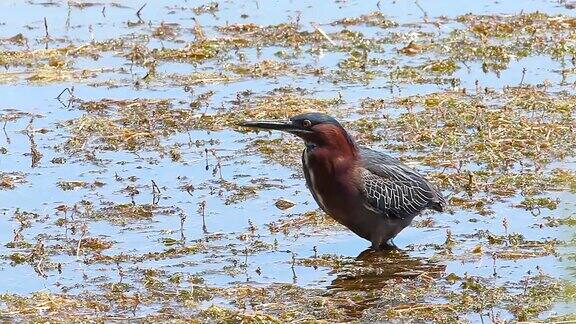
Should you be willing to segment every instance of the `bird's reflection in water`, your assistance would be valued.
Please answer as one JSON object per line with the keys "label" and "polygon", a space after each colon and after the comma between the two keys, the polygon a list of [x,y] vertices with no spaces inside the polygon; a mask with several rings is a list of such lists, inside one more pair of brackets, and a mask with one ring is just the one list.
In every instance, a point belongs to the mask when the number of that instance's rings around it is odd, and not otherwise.
{"label": "bird's reflection in water", "polygon": [[[337,278],[333,280],[326,295],[337,296],[346,293],[377,291],[393,287],[395,280],[409,279],[418,280],[426,280],[441,277],[444,273],[446,268],[446,264],[440,264],[423,257],[419,257],[411,256],[406,252],[399,249],[392,249],[380,251],[375,251],[370,249],[364,251],[357,256],[355,261],[345,266],[336,273]],[[379,298],[375,297],[364,300],[358,300],[352,305],[342,305],[351,316],[359,316],[363,310],[368,308],[377,303]]]}
{"label": "bird's reflection in water", "polygon": [[360,290],[364,291],[377,289],[381,289],[390,284],[388,279],[407,279],[421,277],[437,278],[443,274],[446,267],[444,264],[435,263],[424,257],[417,257],[411,256],[406,252],[399,249],[391,249],[380,251],[376,251],[369,249],[359,254],[351,268],[345,267],[342,272],[337,274],[337,278],[333,280],[331,284],[328,288],[332,290],[342,290],[349,291]]}

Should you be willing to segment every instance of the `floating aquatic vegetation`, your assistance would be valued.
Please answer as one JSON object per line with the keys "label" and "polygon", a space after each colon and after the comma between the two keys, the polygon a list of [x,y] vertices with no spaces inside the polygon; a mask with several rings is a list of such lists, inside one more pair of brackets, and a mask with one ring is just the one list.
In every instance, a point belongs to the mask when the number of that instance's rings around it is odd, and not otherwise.
{"label": "floating aquatic vegetation", "polygon": [[221,26],[216,29],[227,36],[232,37],[230,41],[240,46],[246,47],[269,46],[273,45],[294,46],[301,46],[305,44],[316,43],[324,43],[326,41],[321,34],[307,31],[301,31],[296,24],[286,23],[282,23],[277,25],[263,26],[252,23],[245,24],[233,24],[225,26]]}
{"label": "floating aquatic vegetation", "polygon": [[573,55],[576,51],[573,42],[570,41],[575,21],[573,17],[559,16],[552,16],[536,12],[516,15],[466,15],[458,17],[458,21],[464,23],[469,29],[457,30],[451,34],[448,42],[449,54],[454,58],[460,60],[482,60],[484,63],[483,67],[485,71],[500,71],[506,68],[511,60],[542,53],[548,53],[554,57],[562,58],[566,55]]}
{"label": "floating aquatic vegetation", "polygon": [[292,208],[296,204],[288,200],[282,199],[280,199],[275,202],[275,206],[280,209],[282,210],[286,210]]}
{"label": "floating aquatic vegetation", "polygon": [[154,49],[147,53],[137,54],[143,57],[147,57],[150,56],[158,60],[181,61],[185,61],[189,62],[205,60],[213,58],[217,55],[219,51],[220,43],[216,41],[202,41],[191,43],[180,49],[170,49],[166,48],[162,49]]}
{"label": "floating aquatic vegetation", "polygon": [[86,189],[92,189],[101,187],[105,185],[104,183],[97,181],[90,183],[83,181],[58,181],[57,186],[61,189],[65,191],[70,190],[74,190],[79,188]]}
{"label": "floating aquatic vegetation", "polygon": [[321,212],[315,211],[311,211],[300,215],[291,215],[282,219],[267,224],[269,231],[273,233],[281,232],[287,235],[291,233],[299,233],[305,228],[314,231],[320,232],[328,229],[339,230],[343,230],[344,228],[331,218]]}
{"label": "floating aquatic vegetation", "polygon": [[70,128],[71,135],[64,147],[69,150],[82,149],[91,142],[95,142],[106,150],[116,150],[120,149],[135,150],[143,147],[158,146],[159,138],[180,130],[185,130],[184,126],[175,121],[180,120],[185,120],[191,116],[191,111],[177,110],[172,110],[169,100],[105,100],[97,102],[81,102],[79,108],[91,113],[67,122],[66,126]]}
{"label": "floating aquatic vegetation", "polygon": [[163,22],[156,28],[152,34],[152,36],[161,39],[173,39],[177,37],[179,33],[180,26],[177,24],[168,24]]}
{"label": "floating aquatic vegetation", "polygon": [[163,215],[178,215],[183,212],[176,207],[167,207],[154,204],[142,204],[138,205],[133,203],[118,203],[120,204],[102,202],[103,207],[97,209],[90,201],[82,201],[81,204],[75,206],[75,212],[77,213],[83,218],[87,220],[104,220],[118,224],[128,224],[137,221],[148,221],[152,220],[154,216]]}
{"label": "floating aquatic vegetation", "polygon": [[15,316],[21,318],[35,318],[39,320],[48,318],[73,319],[78,318],[78,314],[83,313],[90,313],[94,311],[105,311],[109,309],[109,305],[103,303],[99,301],[86,297],[85,299],[72,296],[67,296],[64,294],[54,294],[47,292],[38,292],[26,297],[10,294],[4,294],[0,295],[0,299],[7,305],[7,311],[2,313],[6,316]]}
{"label": "floating aquatic vegetation", "polygon": [[15,185],[21,184],[26,182],[25,177],[25,175],[21,173],[8,173],[0,172],[0,189],[9,190],[9,189],[13,189],[17,186]]}
{"label": "floating aquatic vegetation", "polygon": [[258,78],[263,77],[271,77],[295,73],[296,71],[289,66],[288,63],[269,60],[265,60],[254,64],[244,64],[230,65],[229,69],[235,73],[242,76],[246,76]]}
{"label": "floating aquatic vegetation", "polygon": [[[7,228],[0,268],[39,287],[63,293],[0,294],[0,313],[13,321],[100,321],[303,322],[313,321],[370,322],[429,322],[571,320],[573,315],[553,315],[558,306],[574,304],[574,284],[560,279],[563,271],[574,274],[574,266],[560,264],[574,261],[571,204],[576,182],[572,168],[576,138],[574,134],[574,18],[537,12],[511,15],[466,15],[458,17],[428,17],[426,10],[406,24],[393,21],[394,12],[364,7],[358,16],[335,17],[326,12],[328,20],[308,23],[311,16],[292,11],[287,19],[268,26],[261,5],[213,2],[194,7],[175,3],[165,6],[152,3],[135,9],[109,2],[32,2],[16,6],[41,5],[48,20],[30,23],[0,39],[0,83],[7,93],[5,105],[18,107],[0,112],[0,195],[0,222]],[[365,246],[350,239],[343,227],[319,211],[301,182],[301,141],[291,136],[249,133],[235,124],[246,119],[282,119],[305,111],[321,111],[336,116],[361,144],[380,148],[424,172],[443,189],[451,205],[443,215],[424,214],[403,237],[404,251],[355,254]],[[254,153],[290,178],[281,179],[268,170],[248,165]],[[56,21],[51,11],[69,9],[69,21]],[[516,78],[506,69],[530,63]],[[78,19],[78,14],[99,16],[89,25]],[[244,206],[266,206],[267,213],[255,213]],[[553,63],[531,66],[540,56]],[[11,91],[31,91],[14,100]],[[504,88],[485,81],[497,76]],[[346,12],[351,3],[338,3]],[[18,209],[24,200],[29,211]]]}
{"label": "floating aquatic vegetation", "polygon": [[375,26],[383,28],[395,27],[399,25],[395,22],[386,18],[384,14],[380,12],[373,12],[368,14],[367,14],[356,17],[345,18],[331,23],[333,25],[342,25],[346,26],[355,25],[359,25],[364,24],[368,26]]}

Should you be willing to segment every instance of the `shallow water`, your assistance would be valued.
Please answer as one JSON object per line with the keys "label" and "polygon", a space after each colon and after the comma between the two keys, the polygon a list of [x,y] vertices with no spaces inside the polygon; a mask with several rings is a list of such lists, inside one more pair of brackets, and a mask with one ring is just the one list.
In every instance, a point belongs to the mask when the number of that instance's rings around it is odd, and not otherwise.
{"label": "shallow water", "polygon": [[[13,109],[30,115],[6,122],[0,145],[8,151],[0,156],[1,173],[23,173],[25,182],[0,191],[0,293],[27,295],[39,291],[76,295],[85,292],[105,292],[107,283],[121,282],[129,285],[128,292],[144,292],[143,269],[158,269],[165,279],[176,273],[203,278],[205,285],[224,288],[246,283],[259,286],[288,282],[304,288],[335,291],[379,290],[387,279],[400,278],[417,263],[440,279],[449,274],[486,278],[491,284],[520,288],[520,281],[529,274],[542,273],[554,278],[574,280],[574,265],[566,255],[574,255],[573,246],[561,244],[553,254],[495,259],[492,253],[509,251],[506,246],[487,246],[485,238],[473,235],[485,230],[496,235],[519,233],[528,241],[558,240],[564,243],[574,239],[573,227],[546,227],[547,217],[562,219],[574,217],[576,194],[567,190],[542,193],[560,202],[555,210],[542,209],[539,216],[517,206],[524,198],[519,194],[492,204],[493,214],[484,217],[472,209],[454,207],[447,213],[427,213],[416,220],[432,217],[433,225],[406,228],[395,240],[405,255],[390,257],[401,266],[379,265],[380,259],[365,261],[383,269],[383,273],[353,277],[350,285],[338,283],[349,275],[329,266],[312,267],[296,262],[318,255],[332,255],[353,260],[370,244],[336,225],[292,227],[287,234],[269,232],[267,225],[318,209],[305,186],[299,166],[271,161],[253,149],[253,139],[291,139],[284,134],[244,133],[227,126],[220,130],[192,129],[160,138],[161,146],[169,149],[107,150],[93,148],[97,141],[88,143],[93,158],[67,152],[61,148],[71,135],[64,122],[86,115],[74,101],[68,106],[69,92],[62,95],[63,102],[55,99],[64,88],[74,89],[73,96],[80,100],[168,99],[175,107],[187,107],[200,93],[215,92],[197,111],[197,115],[233,111],[232,102],[246,89],[258,97],[285,86],[302,88],[313,98],[342,98],[344,103],[329,110],[348,122],[387,115],[394,119],[405,112],[391,103],[394,99],[451,90],[450,84],[427,82],[418,83],[393,81],[385,75],[396,66],[419,66],[438,53],[404,57],[396,51],[410,41],[424,39],[419,33],[427,31],[442,36],[461,26],[452,19],[466,13],[509,15],[539,11],[551,15],[574,16],[574,11],[554,1],[522,1],[509,1],[476,1],[463,6],[458,2],[419,1],[430,21],[445,17],[450,21],[438,28],[424,23],[423,12],[412,2],[397,1],[293,2],[289,1],[259,2],[221,1],[216,12],[196,14],[191,9],[204,3],[197,1],[148,2],[141,12],[142,24],[128,28],[128,22],[138,22],[136,11],[145,3],[134,1],[121,2],[128,8],[119,8],[106,1],[81,9],[60,1],[35,2],[5,1],[0,4],[0,39],[22,33],[29,40],[25,47],[1,42],[0,50],[54,48],[120,37],[125,40],[148,37],[147,48],[179,48],[194,40],[192,16],[197,18],[208,38],[220,35],[213,27],[244,23],[267,25],[298,21],[303,30],[314,31],[309,22],[319,23],[328,33],[343,29],[328,23],[378,10],[401,26],[386,29],[361,25],[349,27],[369,37],[386,37],[391,32],[402,33],[402,44],[388,44],[381,52],[369,54],[371,58],[394,59],[393,65],[373,68],[383,73],[367,83],[359,81],[337,82],[307,74],[254,77],[240,75],[231,81],[191,85],[192,93],[169,78],[136,83],[147,74],[147,69],[114,51],[104,51],[98,59],[86,57],[70,58],[70,69],[111,69],[88,79],[36,83],[22,78],[1,84],[0,116],[6,116]],[[475,93],[477,84],[499,91],[506,86],[549,84],[549,93],[567,92],[573,94],[576,77],[572,70],[564,79],[559,71],[570,65],[545,53],[514,60],[499,74],[482,72],[482,62],[468,62],[452,75],[468,93]],[[247,63],[276,58],[279,50],[297,54],[290,61],[293,66],[338,70],[338,63],[348,55],[339,51],[318,54],[280,46],[265,46],[260,49],[240,48]],[[81,213],[56,211],[56,207],[80,205],[82,200],[91,202],[96,211],[115,204],[156,204],[167,209],[168,213],[154,212],[151,218],[124,219],[122,213],[99,220]],[[40,239],[47,250],[46,263],[61,264],[61,272],[50,266],[39,273],[29,261],[17,265],[8,257],[18,252],[30,254],[30,247],[16,248],[8,246],[20,226],[14,215],[18,210],[37,214],[22,232],[22,240],[33,245]],[[158,61],[156,73],[189,75],[201,72],[219,72],[222,62],[208,59],[199,63]],[[113,244],[100,252],[85,251],[77,255],[76,246],[82,231],[68,226],[87,225],[85,237],[100,238]],[[180,32],[174,40],[159,40],[149,36],[162,22],[180,24]],[[203,244],[201,252],[161,257],[138,257],[192,244]],[[387,100],[388,106],[368,116],[355,108],[367,97]],[[573,312],[574,301],[560,300],[539,316],[543,318]],[[56,185],[61,181],[101,182],[105,185],[64,191]],[[42,156],[37,166],[32,167],[27,127],[32,127],[34,141]],[[132,316],[160,313],[165,302],[143,304]],[[99,254],[110,256],[126,255],[135,258],[117,263],[92,261]],[[437,252],[447,239],[447,229],[456,242],[449,257]],[[254,194],[239,194],[239,201],[230,201],[238,191],[225,185],[256,186]],[[549,166],[576,171],[573,156]],[[279,210],[273,203],[279,199],[286,199],[296,204],[288,210]],[[174,162],[167,151],[178,146],[182,158]],[[34,67],[8,67],[5,72],[30,72]],[[439,167],[416,165],[420,170],[442,172]],[[231,52],[225,63],[240,63],[238,56]],[[216,299],[199,308],[215,303],[230,306],[230,300]],[[359,289],[354,283],[364,280],[375,283]],[[44,17],[48,23],[49,41],[44,40]],[[297,162],[300,150],[291,152],[287,158]],[[385,149],[387,144],[379,140],[369,145]],[[134,187],[140,192],[131,197],[125,188]],[[486,247],[482,253],[470,252],[479,244]],[[159,195],[153,194],[152,181],[162,190]],[[478,314],[466,315],[469,321],[479,321]],[[396,156],[410,156],[411,152],[389,152]],[[189,183],[195,188],[190,193],[181,188]],[[53,158],[65,158],[64,164],[52,163]],[[112,80],[116,83],[111,87],[98,83]],[[441,301],[441,297],[431,296],[428,302]],[[57,219],[73,220],[57,226]],[[514,318],[503,309],[503,318]],[[205,203],[204,217],[198,209]]]}

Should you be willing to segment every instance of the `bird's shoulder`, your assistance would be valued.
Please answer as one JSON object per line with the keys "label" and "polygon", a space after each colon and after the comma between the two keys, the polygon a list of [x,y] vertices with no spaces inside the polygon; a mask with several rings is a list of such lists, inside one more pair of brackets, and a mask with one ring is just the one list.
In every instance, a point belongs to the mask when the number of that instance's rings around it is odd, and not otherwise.
{"label": "bird's shoulder", "polygon": [[360,163],[360,167],[373,173],[374,175],[383,177],[390,178],[396,181],[413,181],[425,178],[415,170],[407,166],[398,159],[384,153],[363,147],[359,147]]}
{"label": "bird's shoulder", "polygon": [[428,207],[442,212],[445,203],[440,191],[423,176],[397,159],[384,153],[360,146],[359,151],[360,160],[359,173],[362,186],[370,207],[385,215],[398,217],[413,216]]}

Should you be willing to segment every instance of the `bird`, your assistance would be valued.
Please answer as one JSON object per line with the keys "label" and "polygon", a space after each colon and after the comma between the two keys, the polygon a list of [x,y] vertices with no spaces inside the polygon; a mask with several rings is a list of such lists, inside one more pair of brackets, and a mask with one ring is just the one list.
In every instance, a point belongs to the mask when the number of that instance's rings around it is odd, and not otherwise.
{"label": "bird", "polygon": [[427,209],[443,212],[446,206],[446,201],[439,189],[430,182],[421,174],[390,155],[359,145],[336,119],[326,114],[317,112],[308,112],[283,120],[242,121],[237,125],[253,129],[278,130],[295,135],[304,141],[304,149],[302,155],[302,163],[306,184],[318,205],[325,213],[360,237],[371,242],[370,248],[378,251],[396,247],[393,240],[403,229],[410,225],[415,216]]}

